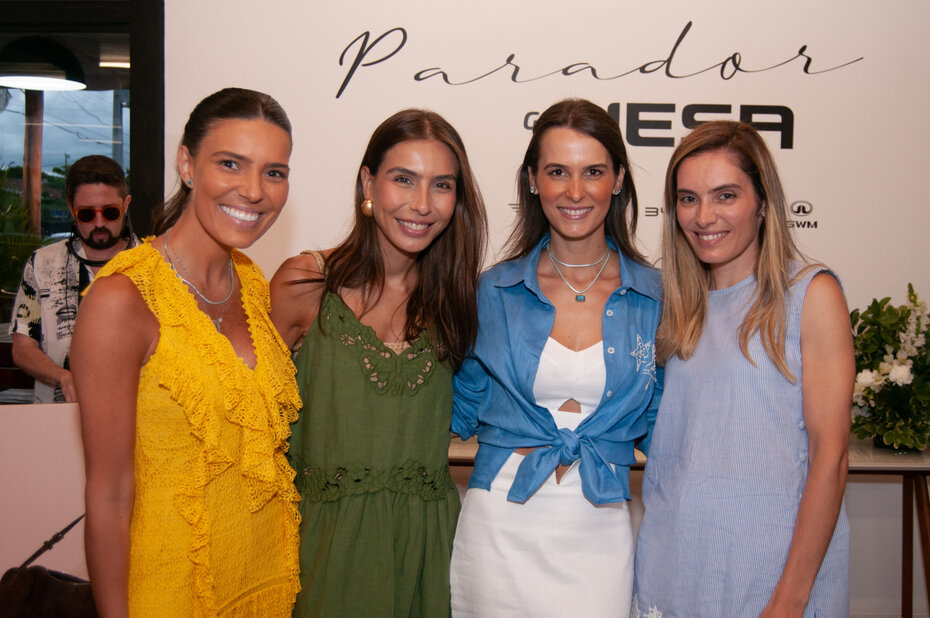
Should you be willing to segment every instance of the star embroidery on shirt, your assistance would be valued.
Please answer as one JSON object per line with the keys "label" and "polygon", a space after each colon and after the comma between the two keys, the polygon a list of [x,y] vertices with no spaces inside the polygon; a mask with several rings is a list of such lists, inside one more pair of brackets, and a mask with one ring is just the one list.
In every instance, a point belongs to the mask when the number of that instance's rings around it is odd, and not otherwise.
{"label": "star embroidery on shirt", "polygon": [[[630,354],[636,359],[636,370],[641,372],[649,376],[651,380],[656,380],[656,374],[655,347],[650,341],[644,341],[640,334],[636,334],[637,342],[636,348]],[[647,380],[647,387],[650,382]]]}

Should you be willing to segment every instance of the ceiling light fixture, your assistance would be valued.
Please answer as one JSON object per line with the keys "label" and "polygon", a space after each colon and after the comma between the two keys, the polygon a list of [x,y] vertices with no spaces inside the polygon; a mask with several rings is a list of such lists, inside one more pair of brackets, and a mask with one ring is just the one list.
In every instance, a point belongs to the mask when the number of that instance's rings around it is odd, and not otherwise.
{"label": "ceiling light fixture", "polygon": [[67,47],[52,39],[40,36],[29,36],[14,40],[0,50],[0,86],[19,89],[44,91],[53,90],[80,90],[86,88],[84,72],[77,58]]}

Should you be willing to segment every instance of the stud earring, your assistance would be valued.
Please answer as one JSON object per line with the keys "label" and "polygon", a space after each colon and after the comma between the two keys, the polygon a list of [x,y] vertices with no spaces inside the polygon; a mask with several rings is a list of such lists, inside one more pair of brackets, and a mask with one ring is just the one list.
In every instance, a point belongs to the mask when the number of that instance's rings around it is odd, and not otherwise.
{"label": "stud earring", "polygon": [[614,191],[613,190],[613,195],[617,196],[621,194],[622,190],[622,188],[619,188]]}
{"label": "stud earring", "polygon": [[369,218],[373,217],[373,201],[369,199],[365,199],[360,206],[360,210],[362,215]]}
{"label": "stud earring", "polygon": [[190,188],[194,187],[193,186],[193,180],[191,179],[187,179],[186,181],[186,185]]}
{"label": "stud earring", "polygon": [[537,192],[536,187],[532,185],[529,187],[529,191],[530,193],[535,195]]}

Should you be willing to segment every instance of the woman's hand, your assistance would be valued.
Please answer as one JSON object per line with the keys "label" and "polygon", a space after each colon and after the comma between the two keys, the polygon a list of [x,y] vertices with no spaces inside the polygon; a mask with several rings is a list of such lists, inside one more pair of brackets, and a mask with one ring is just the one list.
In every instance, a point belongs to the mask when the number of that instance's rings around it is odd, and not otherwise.
{"label": "woman's hand", "polygon": [[773,598],[766,607],[760,614],[760,618],[802,618],[806,602],[796,603],[781,603]]}

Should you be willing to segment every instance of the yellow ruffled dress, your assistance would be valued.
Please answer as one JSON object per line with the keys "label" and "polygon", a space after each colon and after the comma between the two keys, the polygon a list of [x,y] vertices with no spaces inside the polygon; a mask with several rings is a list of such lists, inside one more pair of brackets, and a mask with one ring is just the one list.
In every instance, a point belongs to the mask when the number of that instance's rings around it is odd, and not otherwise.
{"label": "yellow ruffled dress", "polygon": [[149,242],[118,255],[98,274],[99,278],[118,272],[130,278],[161,325],[156,351],[141,370],[137,408],[135,455],[135,498],[130,530],[129,599],[131,616],[289,616],[299,587],[297,494],[293,484],[294,472],[285,459],[290,425],[296,418],[300,403],[289,353],[270,321],[268,285],[259,268],[241,253],[233,251],[233,261],[241,283],[242,298],[258,362],[252,370],[236,355],[228,339],[218,332],[207,315],[198,309],[195,298]]}

